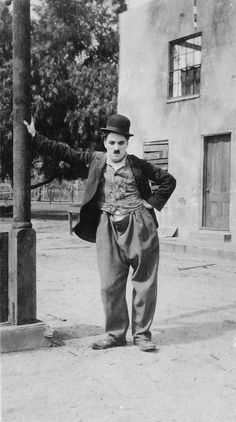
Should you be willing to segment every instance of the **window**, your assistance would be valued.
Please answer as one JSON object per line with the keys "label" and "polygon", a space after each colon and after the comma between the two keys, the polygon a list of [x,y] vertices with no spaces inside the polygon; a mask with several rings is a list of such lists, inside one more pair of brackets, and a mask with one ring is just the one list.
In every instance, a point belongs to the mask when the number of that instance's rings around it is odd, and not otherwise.
{"label": "window", "polygon": [[[165,170],[168,170],[168,140],[165,140],[161,141],[148,141],[144,142],[143,150],[144,152],[143,156],[145,160],[155,165],[160,167]],[[151,182],[151,188],[153,189],[157,188],[157,185],[153,182]]]}
{"label": "window", "polygon": [[194,35],[176,40],[170,43],[169,48],[169,61],[170,65],[169,80],[169,98],[184,97],[196,95],[200,94],[201,57],[201,43],[202,39],[201,34],[196,34]]}

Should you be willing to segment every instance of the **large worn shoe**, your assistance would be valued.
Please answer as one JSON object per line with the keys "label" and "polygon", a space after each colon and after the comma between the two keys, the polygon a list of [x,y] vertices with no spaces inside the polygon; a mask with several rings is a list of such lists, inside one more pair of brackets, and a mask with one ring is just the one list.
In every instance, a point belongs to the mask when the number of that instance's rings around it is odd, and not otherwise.
{"label": "large worn shoe", "polygon": [[99,350],[111,348],[122,346],[124,346],[127,344],[126,339],[122,338],[123,339],[116,339],[108,336],[107,339],[100,340],[96,342],[95,342],[91,345],[92,349],[97,350]]}
{"label": "large worn shoe", "polygon": [[148,352],[157,352],[157,348],[155,344],[149,339],[145,338],[139,339],[134,339],[134,344],[138,346],[141,351]]}

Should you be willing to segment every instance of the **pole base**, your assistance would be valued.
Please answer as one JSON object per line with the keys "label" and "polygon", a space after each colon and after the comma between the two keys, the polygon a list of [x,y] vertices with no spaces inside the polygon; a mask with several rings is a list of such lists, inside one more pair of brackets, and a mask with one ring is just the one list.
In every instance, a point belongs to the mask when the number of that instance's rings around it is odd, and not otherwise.
{"label": "pole base", "polygon": [[51,335],[48,337],[48,327],[45,323],[41,322],[31,324],[23,325],[11,325],[6,323],[0,325],[0,353],[4,353],[17,352],[36,349],[48,347],[52,345],[51,339]]}
{"label": "pole base", "polygon": [[29,324],[37,322],[36,313],[36,234],[34,230],[30,228],[12,228],[9,233],[9,283],[8,287],[9,297],[9,311],[8,320],[11,324],[18,325]]}

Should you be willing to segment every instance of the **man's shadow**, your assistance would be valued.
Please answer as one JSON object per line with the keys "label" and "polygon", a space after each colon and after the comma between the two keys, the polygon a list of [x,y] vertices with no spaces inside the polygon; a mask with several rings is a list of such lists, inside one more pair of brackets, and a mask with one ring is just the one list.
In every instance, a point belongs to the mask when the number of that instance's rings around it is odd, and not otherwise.
{"label": "man's shadow", "polygon": [[216,307],[199,311],[183,314],[163,320],[159,321],[157,325],[154,324],[152,328],[153,339],[157,344],[161,346],[192,343],[220,337],[229,331],[236,331],[236,317],[234,320],[228,319],[221,321],[190,322],[185,321],[186,318],[195,317],[198,315],[208,314],[236,308],[236,303],[228,306],[216,308]]}

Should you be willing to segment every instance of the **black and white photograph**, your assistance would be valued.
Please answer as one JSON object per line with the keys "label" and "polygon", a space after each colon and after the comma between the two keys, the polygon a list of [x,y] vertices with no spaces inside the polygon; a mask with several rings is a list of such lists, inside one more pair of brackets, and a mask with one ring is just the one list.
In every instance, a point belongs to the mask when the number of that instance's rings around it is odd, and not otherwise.
{"label": "black and white photograph", "polygon": [[0,422],[236,422],[236,0],[0,0]]}

